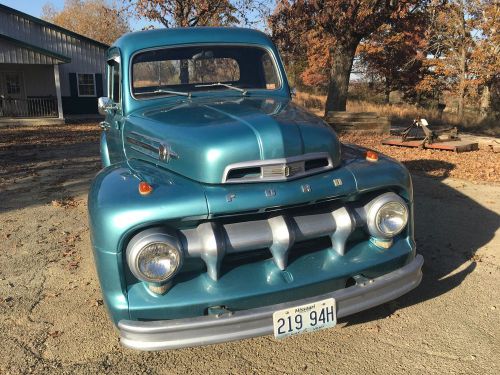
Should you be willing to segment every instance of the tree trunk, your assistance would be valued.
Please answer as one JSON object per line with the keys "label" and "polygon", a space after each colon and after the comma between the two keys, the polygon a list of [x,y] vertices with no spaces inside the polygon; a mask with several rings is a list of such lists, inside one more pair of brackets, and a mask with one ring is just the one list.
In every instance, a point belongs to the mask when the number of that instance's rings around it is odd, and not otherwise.
{"label": "tree trunk", "polygon": [[466,57],[467,59],[466,51],[467,37],[467,33],[465,15],[464,3],[460,2],[459,15],[461,23],[460,26],[461,39],[459,61],[459,70],[458,105],[458,113],[457,113],[459,120],[462,120],[464,116],[464,105],[466,89],[466,82],[467,64]]}
{"label": "tree trunk", "polygon": [[329,111],[345,111],[346,109],[347,98],[350,76],[356,49],[359,43],[359,39],[352,38],[352,40],[348,41],[339,40],[331,52],[332,63],[329,80],[327,97],[325,105],[325,117]]}
{"label": "tree trunk", "polygon": [[189,61],[184,59],[182,60],[180,60],[180,70],[179,75],[180,83],[183,84],[188,84],[189,82]]}
{"label": "tree trunk", "polygon": [[392,86],[389,81],[389,80],[386,79],[385,82],[385,92],[384,90],[385,98],[385,104],[390,104],[390,98],[391,86]]}
{"label": "tree trunk", "polygon": [[460,66],[458,94],[458,110],[457,114],[459,119],[462,120],[464,116],[464,106],[465,96],[466,74],[466,51],[465,46],[462,46],[460,56]]}
{"label": "tree trunk", "polygon": [[482,120],[486,119],[491,112],[491,93],[490,89],[489,84],[485,84],[482,89],[482,91],[480,103],[480,120]]}

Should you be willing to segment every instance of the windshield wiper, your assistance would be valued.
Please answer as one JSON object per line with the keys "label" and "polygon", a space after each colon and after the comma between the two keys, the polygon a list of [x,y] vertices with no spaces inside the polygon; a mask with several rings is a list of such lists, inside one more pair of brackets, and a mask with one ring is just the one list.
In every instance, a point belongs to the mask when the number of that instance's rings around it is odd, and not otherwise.
{"label": "windshield wiper", "polygon": [[139,95],[158,94],[169,94],[173,95],[186,96],[190,98],[192,96],[190,92],[185,92],[170,90],[158,89],[153,91],[141,92],[135,93],[135,95]]}
{"label": "windshield wiper", "polygon": [[241,94],[243,95],[247,95],[247,90],[237,87],[234,86],[230,84],[218,82],[216,83],[195,85],[196,88],[201,87],[215,87],[220,86],[235,90],[243,93]]}

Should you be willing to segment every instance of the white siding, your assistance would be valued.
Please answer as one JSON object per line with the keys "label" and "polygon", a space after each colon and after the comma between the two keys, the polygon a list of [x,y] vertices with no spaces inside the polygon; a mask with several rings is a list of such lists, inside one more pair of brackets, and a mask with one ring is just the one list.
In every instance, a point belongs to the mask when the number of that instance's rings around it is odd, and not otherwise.
{"label": "white siding", "polygon": [[[60,65],[61,88],[62,96],[70,96],[69,79],[69,73],[101,73],[104,78],[105,64],[105,54],[106,48],[86,40],[81,39],[57,29],[37,23],[29,19],[13,13],[8,12],[4,9],[0,9],[0,33],[24,42],[62,55],[71,58],[71,62]],[[9,55],[13,61],[19,52],[16,51],[9,51]],[[30,51],[33,55],[29,57],[35,58],[34,54]]]}

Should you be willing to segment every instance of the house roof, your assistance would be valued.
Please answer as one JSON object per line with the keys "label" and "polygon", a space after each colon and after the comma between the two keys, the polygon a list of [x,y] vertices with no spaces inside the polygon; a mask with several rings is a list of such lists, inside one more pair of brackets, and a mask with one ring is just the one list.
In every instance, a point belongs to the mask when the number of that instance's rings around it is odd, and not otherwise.
{"label": "house roof", "polygon": [[73,37],[89,42],[106,49],[109,48],[109,45],[103,43],[87,37],[62,27],[46,21],[15,9],[2,4],[0,4],[0,10],[20,16],[40,25],[45,26],[64,33]]}
{"label": "house roof", "polygon": [[[0,33],[0,39],[10,44],[20,47],[21,49],[31,51],[35,53],[30,56],[26,55],[22,56],[21,59],[25,60],[27,59],[31,61],[22,61],[21,63],[38,63],[39,65],[41,60],[37,54],[43,56],[47,58],[46,63],[60,64],[61,63],[69,63],[71,60],[71,58],[39,47],[25,42],[11,37]],[[7,61],[10,62],[15,62],[19,63],[21,61]],[[3,56],[0,53],[0,59],[1,61]],[[8,57],[11,58],[11,56]]]}

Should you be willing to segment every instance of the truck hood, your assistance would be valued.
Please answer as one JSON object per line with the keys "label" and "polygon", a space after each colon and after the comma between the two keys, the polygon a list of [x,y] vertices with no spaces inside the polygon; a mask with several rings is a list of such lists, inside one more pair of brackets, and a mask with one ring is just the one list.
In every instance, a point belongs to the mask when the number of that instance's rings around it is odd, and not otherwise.
{"label": "truck hood", "polygon": [[292,160],[300,159],[304,155],[328,155],[332,166],[336,166],[340,161],[340,143],[334,131],[319,118],[310,114],[287,99],[271,98],[234,97],[222,98],[197,98],[159,107],[150,108],[137,111],[127,117],[123,130],[123,138],[126,157],[148,161],[199,182],[214,184],[221,183],[228,165],[239,163],[251,165],[255,162],[286,158]]}

